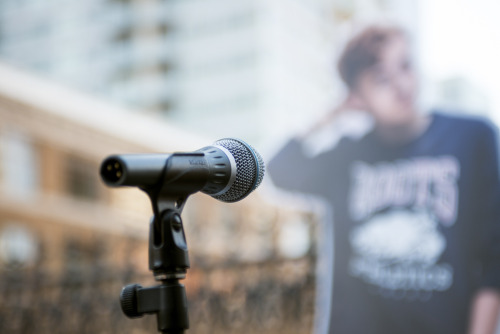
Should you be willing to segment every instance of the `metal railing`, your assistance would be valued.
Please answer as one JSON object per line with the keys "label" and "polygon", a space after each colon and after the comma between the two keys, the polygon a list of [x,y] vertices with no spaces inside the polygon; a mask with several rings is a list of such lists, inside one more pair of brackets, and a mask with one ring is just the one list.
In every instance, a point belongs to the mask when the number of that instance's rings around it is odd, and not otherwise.
{"label": "metal railing", "polygon": [[[302,334],[311,332],[313,319],[315,282],[312,256],[298,260],[273,260],[262,263],[246,264],[237,263],[216,267],[189,270],[186,282],[189,304],[189,312],[191,327],[188,333],[245,333]],[[102,265],[88,267],[71,265],[58,274],[44,271],[41,265],[28,269],[0,269],[0,333],[90,333],[156,333],[156,321],[153,316],[146,316],[140,320],[130,320],[123,315],[118,302],[118,295],[123,285],[132,282],[139,282],[145,285],[153,284],[149,273],[138,274],[130,268],[120,269]]]}

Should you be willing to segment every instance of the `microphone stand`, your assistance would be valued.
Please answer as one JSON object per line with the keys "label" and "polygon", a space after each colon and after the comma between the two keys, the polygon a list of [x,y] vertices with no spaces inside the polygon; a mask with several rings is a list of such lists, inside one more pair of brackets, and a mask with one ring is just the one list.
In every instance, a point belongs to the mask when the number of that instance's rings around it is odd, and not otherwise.
{"label": "microphone stand", "polygon": [[170,210],[161,215],[159,230],[155,227],[154,218],[150,225],[149,250],[149,263],[156,280],[162,283],[156,286],[145,288],[138,284],[131,284],[124,287],[120,295],[120,300],[123,313],[130,318],[141,317],[145,314],[157,314],[158,332],[172,334],[184,334],[189,327],[187,298],[184,285],[180,284],[180,280],[186,278],[186,270],[189,266],[188,251],[180,215]]}
{"label": "microphone stand", "polygon": [[120,302],[123,313],[130,318],[136,318],[141,317],[145,314],[157,314],[157,327],[159,332],[169,334],[184,334],[189,327],[187,298],[184,286],[179,281],[185,278],[187,270],[190,266],[188,255],[188,251],[181,214],[184,205],[187,198],[193,191],[185,187],[174,187],[170,184],[166,186],[160,186],[150,189],[142,189],[149,195],[153,207],[154,215],[150,223],[149,244],[149,268],[157,281],[162,282],[158,286],[144,288],[138,284],[131,284],[124,287],[120,295]]}
{"label": "microphone stand", "polygon": [[144,288],[138,284],[127,285],[122,290],[120,297],[122,311],[130,318],[141,317],[145,314],[157,314],[158,332],[170,334],[183,334],[189,328],[187,298],[185,288],[179,281],[185,278],[187,270],[190,266],[187,246],[181,214],[187,198],[195,192],[202,191],[223,202],[233,202],[244,198],[261,183],[264,171],[264,164],[261,157],[251,146],[240,140],[226,138],[216,142],[216,146],[209,146],[192,153],[175,153],[171,155],[142,155],[134,157],[126,155],[108,157],[101,166],[101,176],[108,186],[137,186],[148,194],[152,204],[154,216],[150,224],[149,245],[149,268],[160,285]]}

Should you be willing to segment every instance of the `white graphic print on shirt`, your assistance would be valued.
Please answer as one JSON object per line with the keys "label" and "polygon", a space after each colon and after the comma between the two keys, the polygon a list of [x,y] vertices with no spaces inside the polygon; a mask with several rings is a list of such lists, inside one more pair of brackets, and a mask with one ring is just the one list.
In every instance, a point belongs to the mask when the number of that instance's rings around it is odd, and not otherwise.
{"label": "white graphic print on shirt", "polygon": [[381,163],[373,166],[362,162],[357,162],[352,170],[353,184],[350,200],[350,213],[352,221],[361,223],[351,231],[349,240],[354,254],[349,263],[350,274],[371,285],[379,293],[388,298],[421,299],[428,299],[434,291],[445,291],[453,284],[453,269],[448,263],[439,263],[440,256],[446,248],[446,240],[438,229],[449,228],[455,223],[458,209],[458,191],[457,182],[460,175],[460,165],[454,157],[440,157],[438,158],[419,158],[391,163]]}

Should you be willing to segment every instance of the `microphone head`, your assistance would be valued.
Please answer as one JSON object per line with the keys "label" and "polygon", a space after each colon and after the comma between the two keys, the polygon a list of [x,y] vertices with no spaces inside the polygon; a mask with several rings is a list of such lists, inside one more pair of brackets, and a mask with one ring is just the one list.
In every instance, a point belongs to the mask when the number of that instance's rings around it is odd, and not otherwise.
{"label": "microphone head", "polygon": [[260,154],[254,150],[252,146],[241,140],[232,138],[225,138],[217,141],[213,144],[225,148],[233,156],[236,166],[236,175],[234,181],[227,191],[221,194],[211,196],[223,202],[235,202],[244,198],[259,186],[263,178],[265,169],[264,162]]}

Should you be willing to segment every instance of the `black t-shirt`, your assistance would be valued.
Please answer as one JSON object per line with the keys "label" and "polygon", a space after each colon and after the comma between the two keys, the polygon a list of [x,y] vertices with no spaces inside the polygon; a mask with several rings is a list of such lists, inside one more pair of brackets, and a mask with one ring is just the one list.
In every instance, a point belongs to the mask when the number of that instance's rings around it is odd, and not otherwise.
{"label": "black t-shirt", "polygon": [[465,333],[467,329],[472,295],[481,287],[500,288],[500,183],[496,132],[493,126],[484,121],[468,118],[454,117],[436,113],[431,124],[424,134],[410,143],[389,146],[373,132],[358,140],[344,139],[333,149],[311,158],[306,156],[299,141],[292,141],[268,164],[272,179],[278,187],[322,196],[333,205],[334,210],[334,265],[333,292],[329,333],[339,334],[402,333]]}

